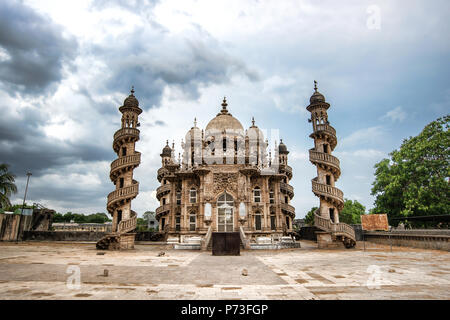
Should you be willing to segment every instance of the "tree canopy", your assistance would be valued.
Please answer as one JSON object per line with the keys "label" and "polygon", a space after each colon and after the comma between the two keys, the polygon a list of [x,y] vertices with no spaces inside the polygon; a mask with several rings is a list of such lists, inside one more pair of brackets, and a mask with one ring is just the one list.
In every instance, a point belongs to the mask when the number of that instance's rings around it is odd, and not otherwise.
{"label": "tree canopy", "polygon": [[311,226],[315,225],[314,224],[314,212],[319,208],[317,207],[312,207],[312,208],[306,215],[304,219],[305,224]]}
{"label": "tree canopy", "polygon": [[365,214],[365,210],[366,210],[365,206],[360,203],[356,200],[353,201],[345,198],[344,203],[344,207],[339,214],[339,222],[350,224],[360,224],[361,222],[360,216]]}
{"label": "tree canopy", "polygon": [[11,206],[10,200],[10,196],[17,193],[17,187],[15,184],[15,175],[9,172],[9,165],[4,163],[0,165],[0,208],[6,208]]}
{"label": "tree canopy", "polygon": [[375,208],[370,212],[377,213],[386,213],[389,217],[420,216],[450,214],[450,169],[449,165],[450,159],[450,135],[448,130],[449,126],[450,116],[447,115],[432,122],[426,126],[419,135],[405,139],[399,149],[389,153],[390,159],[384,159],[375,165],[375,180],[372,185],[371,194],[375,196]]}
{"label": "tree canopy", "polygon": [[55,213],[53,217],[53,222],[66,222],[68,223],[73,220],[76,223],[104,223],[110,221],[111,221],[107,215],[106,213],[97,213],[88,215],[80,214],[69,212],[65,213],[67,214]]}

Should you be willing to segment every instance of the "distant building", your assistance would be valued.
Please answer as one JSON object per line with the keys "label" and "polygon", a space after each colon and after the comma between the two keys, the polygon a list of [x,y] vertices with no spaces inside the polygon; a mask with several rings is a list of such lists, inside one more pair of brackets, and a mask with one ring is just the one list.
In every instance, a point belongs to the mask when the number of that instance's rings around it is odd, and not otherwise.
{"label": "distant building", "polygon": [[99,223],[74,223],[72,222],[68,223],[62,222],[64,223],[53,223],[52,225],[53,231],[73,231],[78,232],[82,231],[99,232],[111,232],[112,224],[111,222]]}
{"label": "distant building", "polygon": [[159,227],[159,223],[155,216],[155,213],[150,213],[148,216],[148,226],[149,230],[151,228],[156,231],[158,231]]}

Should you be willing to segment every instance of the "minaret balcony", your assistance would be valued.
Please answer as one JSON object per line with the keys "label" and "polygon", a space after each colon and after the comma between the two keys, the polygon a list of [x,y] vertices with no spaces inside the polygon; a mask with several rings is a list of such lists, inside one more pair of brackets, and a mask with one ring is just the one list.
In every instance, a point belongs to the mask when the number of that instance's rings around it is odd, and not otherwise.
{"label": "minaret balcony", "polygon": [[320,196],[328,198],[334,201],[338,207],[338,208],[342,208],[343,206],[344,201],[343,196],[343,192],[339,189],[326,184],[323,184],[316,181],[317,177],[312,180],[312,190],[316,195],[320,197]]}
{"label": "minaret balcony", "polygon": [[312,163],[316,165],[327,166],[333,174],[336,181],[339,177],[341,172],[340,171],[340,163],[339,159],[327,153],[315,151],[315,149],[314,148],[309,150],[309,158]]}
{"label": "minaret balcony", "polygon": [[317,137],[326,139],[330,144],[331,149],[333,150],[337,144],[336,131],[331,125],[325,124],[317,124],[314,131],[310,136],[311,138],[315,138]]}
{"label": "minaret balcony", "polygon": [[280,207],[283,212],[284,213],[290,215],[293,219],[295,216],[295,208],[291,205],[287,203],[281,203]]}
{"label": "minaret balcony", "polygon": [[134,181],[133,185],[122,188],[115,190],[108,195],[107,206],[108,211],[110,212],[114,211],[115,207],[119,205],[121,201],[126,200],[130,200],[136,197],[139,191],[139,183],[135,182],[135,179]]}
{"label": "minaret balcony", "polygon": [[294,188],[290,185],[286,183],[282,182],[280,182],[280,191],[285,194],[286,194],[291,198],[293,198],[294,194]]}
{"label": "minaret balcony", "polygon": [[156,220],[160,220],[159,219],[162,215],[167,214],[170,212],[171,208],[171,204],[170,203],[161,206],[157,208],[156,208],[155,212],[155,216]]}
{"label": "minaret balcony", "polygon": [[156,193],[156,197],[158,200],[158,201],[165,195],[169,193],[170,193],[171,187],[171,185],[170,184],[166,184],[157,188]]}
{"label": "minaret balcony", "polygon": [[132,168],[136,167],[140,164],[141,158],[141,152],[137,152],[134,154],[118,158],[111,163],[111,166],[110,177],[112,181],[116,181],[115,180],[122,170],[130,167]]}
{"label": "minaret balcony", "polygon": [[158,168],[157,174],[157,178],[160,183],[161,181],[164,176],[164,175],[168,174],[168,172],[167,168],[163,167],[159,169]]}
{"label": "minaret balcony", "polygon": [[113,148],[116,153],[119,149],[121,144],[121,141],[138,141],[140,132],[138,129],[129,127],[118,129],[114,135],[114,137]]}

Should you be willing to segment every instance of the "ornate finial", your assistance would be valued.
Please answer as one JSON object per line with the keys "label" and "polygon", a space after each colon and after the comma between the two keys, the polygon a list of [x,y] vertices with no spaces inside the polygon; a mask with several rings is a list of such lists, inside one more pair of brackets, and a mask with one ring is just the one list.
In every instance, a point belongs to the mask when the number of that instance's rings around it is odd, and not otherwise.
{"label": "ornate finial", "polygon": [[222,103],[223,110],[224,109],[226,109],[227,104],[225,95]]}
{"label": "ornate finial", "polygon": [[314,89],[316,93],[317,91],[317,82],[318,81],[314,80]]}
{"label": "ornate finial", "polygon": [[166,140],[166,146],[168,146],[168,140]]}
{"label": "ornate finial", "polygon": [[172,148],[174,151],[175,147],[174,149],[175,144],[175,141],[173,139]]}
{"label": "ornate finial", "polygon": [[252,126],[255,126],[255,121],[253,116],[252,119]]}
{"label": "ornate finial", "polygon": [[280,139],[280,144],[283,143],[282,139]]}
{"label": "ornate finial", "polygon": [[134,86],[133,84],[131,91],[131,95],[134,95],[135,90],[134,92]]}
{"label": "ornate finial", "polygon": [[194,121],[194,127],[197,127],[197,120],[195,116]]}

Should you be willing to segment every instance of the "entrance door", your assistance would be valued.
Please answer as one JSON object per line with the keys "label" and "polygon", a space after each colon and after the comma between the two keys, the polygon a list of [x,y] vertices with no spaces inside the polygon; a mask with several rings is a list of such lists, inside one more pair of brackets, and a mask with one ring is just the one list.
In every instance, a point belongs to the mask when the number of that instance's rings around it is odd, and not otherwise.
{"label": "entrance door", "polygon": [[233,230],[233,208],[231,207],[222,207],[218,209],[218,231],[221,232],[232,232]]}
{"label": "entrance door", "polygon": [[217,224],[219,232],[233,232],[233,212],[234,214],[233,206],[233,202],[234,204],[233,197],[229,194],[225,193],[218,197],[217,205],[218,209],[217,216]]}

